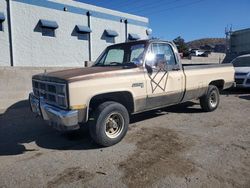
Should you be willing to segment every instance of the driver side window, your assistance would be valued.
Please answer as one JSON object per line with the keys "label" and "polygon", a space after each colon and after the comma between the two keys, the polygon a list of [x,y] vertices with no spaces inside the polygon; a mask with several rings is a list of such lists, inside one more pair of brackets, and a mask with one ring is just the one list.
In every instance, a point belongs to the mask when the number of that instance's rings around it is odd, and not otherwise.
{"label": "driver side window", "polygon": [[171,46],[165,43],[153,43],[149,52],[146,57],[146,66],[150,66],[152,69],[157,70],[163,70],[161,71],[167,70],[171,70],[176,64],[176,62],[174,54],[172,50]]}

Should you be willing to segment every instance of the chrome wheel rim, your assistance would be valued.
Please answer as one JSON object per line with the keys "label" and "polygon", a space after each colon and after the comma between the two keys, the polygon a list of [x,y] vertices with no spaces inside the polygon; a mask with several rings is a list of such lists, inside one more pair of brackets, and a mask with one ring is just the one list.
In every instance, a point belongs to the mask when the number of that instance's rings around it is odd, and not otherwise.
{"label": "chrome wheel rim", "polygon": [[214,90],[211,94],[209,99],[211,107],[213,107],[213,108],[217,106],[217,101],[218,103],[217,99],[217,95],[215,91]]}
{"label": "chrome wheel rim", "polygon": [[105,124],[105,131],[106,135],[110,138],[115,138],[119,136],[123,130],[125,122],[123,117],[120,113],[116,112],[115,113],[111,113],[106,119]]}

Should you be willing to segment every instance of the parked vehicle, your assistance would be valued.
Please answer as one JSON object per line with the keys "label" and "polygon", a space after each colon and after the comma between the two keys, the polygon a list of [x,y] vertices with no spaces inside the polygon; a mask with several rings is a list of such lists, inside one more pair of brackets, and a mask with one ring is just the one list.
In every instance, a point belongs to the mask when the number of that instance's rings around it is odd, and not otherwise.
{"label": "parked vehicle", "polygon": [[235,69],[235,77],[236,87],[249,88],[250,88],[250,54],[246,54],[248,55],[243,55],[236,58],[232,61],[232,63]]}
{"label": "parked vehicle", "polygon": [[199,55],[202,57],[208,57],[209,55],[210,53],[211,55],[211,51],[204,51],[203,54]]}
{"label": "parked vehicle", "polygon": [[104,146],[110,146],[119,142],[125,135],[128,129],[130,115],[188,101],[194,99],[199,99],[202,109],[207,112],[215,111],[219,104],[219,90],[227,89],[233,85],[234,81],[234,67],[230,64],[192,65],[194,64],[183,65],[181,64],[177,48],[173,43],[159,40],[143,40],[118,44],[107,47],[97,60],[93,66],[88,68],[80,68],[34,75],[32,79],[33,89],[33,93],[30,93],[29,99],[32,111],[41,116],[46,120],[54,127],[59,130],[72,130],[79,129],[82,124],[89,124],[90,133],[95,142]]}
{"label": "parked vehicle", "polygon": [[197,49],[193,49],[190,51],[190,55],[193,56],[202,56],[205,52],[205,51]]}

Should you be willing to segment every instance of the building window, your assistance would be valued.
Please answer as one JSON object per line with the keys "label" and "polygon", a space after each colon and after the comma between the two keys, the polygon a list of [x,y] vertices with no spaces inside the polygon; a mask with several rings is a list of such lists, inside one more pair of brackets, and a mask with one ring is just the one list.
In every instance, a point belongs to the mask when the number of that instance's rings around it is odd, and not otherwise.
{"label": "building window", "polygon": [[115,31],[113,30],[105,30],[105,33],[107,37],[116,37],[120,35]]}
{"label": "building window", "polygon": [[3,31],[3,23],[5,20],[5,15],[2,13],[0,13],[0,31]]}
{"label": "building window", "polygon": [[0,22],[0,31],[3,31],[3,24],[4,23]]}
{"label": "building window", "polygon": [[42,34],[42,36],[56,37],[55,36],[55,32],[58,27],[59,27],[57,23],[58,22],[46,20],[39,20],[38,27],[39,25],[40,29],[38,28]]}
{"label": "building window", "polygon": [[130,33],[129,34],[128,39],[132,41],[135,40],[139,40],[140,38],[140,36],[136,34]]}
{"label": "building window", "polygon": [[79,41],[80,40],[89,40],[89,35],[92,31],[90,28],[90,27],[82,25],[76,25],[71,35],[77,37]]}
{"label": "building window", "polygon": [[101,38],[102,40],[106,40],[107,43],[115,43],[115,37],[119,36],[119,35],[116,31],[112,30],[105,30]]}
{"label": "building window", "polygon": [[88,34],[92,32],[92,31],[88,26],[76,25],[76,32],[80,34]]}

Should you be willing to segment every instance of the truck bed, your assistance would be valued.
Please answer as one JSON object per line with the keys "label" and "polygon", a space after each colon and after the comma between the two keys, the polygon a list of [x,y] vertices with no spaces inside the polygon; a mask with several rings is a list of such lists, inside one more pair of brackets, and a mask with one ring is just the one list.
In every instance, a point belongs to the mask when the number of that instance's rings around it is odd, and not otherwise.
{"label": "truck bed", "polygon": [[198,98],[203,95],[206,91],[207,87],[213,82],[215,82],[220,86],[219,89],[225,89],[229,88],[233,85],[234,79],[234,67],[230,64],[184,64],[182,65],[185,78],[185,87],[186,91],[184,96],[183,101],[186,101],[191,99]]}

